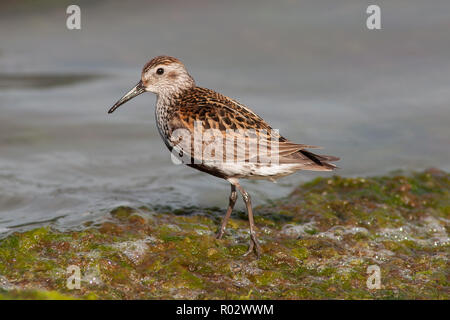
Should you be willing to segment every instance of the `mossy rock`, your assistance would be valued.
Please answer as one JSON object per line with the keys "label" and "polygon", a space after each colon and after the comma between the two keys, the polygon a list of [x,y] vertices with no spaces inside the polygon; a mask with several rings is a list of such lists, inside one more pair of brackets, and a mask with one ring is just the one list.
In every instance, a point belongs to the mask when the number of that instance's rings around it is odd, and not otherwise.
{"label": "mossy rock", "polygon": [[[247,250],[248,232],[245,212],[234,212],[223,240],[216,240],[214,236],[224,210],[219,208],[143,208],[119,207],[111,211],[109,218],[99,227],[88,226],[82,231],[62,232],[46,227],[14,234],[0,240],[0,299],[449,299],[449,278],[448,267],[450,207],[450,178],[448,173],[435,169],[417,173],[405,174],[400,172],[382,177],[358,178],[339,177],[319,178],[298,187],[289,196],[255,208],[257,228],[264,255],[258,260],[255,256],[242,257]],[[380,289],[368,288],[368,266],[381,268]],[[80,268],[80,289],[70,289],[67,284],[73,274],[67,271],[69,267]]]}

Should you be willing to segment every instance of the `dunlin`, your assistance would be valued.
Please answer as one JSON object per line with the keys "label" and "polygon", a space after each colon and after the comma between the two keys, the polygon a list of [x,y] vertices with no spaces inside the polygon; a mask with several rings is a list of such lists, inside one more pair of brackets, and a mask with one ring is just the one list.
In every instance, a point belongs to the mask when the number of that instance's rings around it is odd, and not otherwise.
{"label": "dunlin", "polygon": [[[167,56],[159,56],[154,58],[144,66],[140,81],[110,109],[109,113],[114,112],[120,105],[145,92],[151,92],[157,94],[156,113],[157,128],[168,149],[188,166],[226,180],[231,184],[228,209],[216,237],[220,239],[224,234],[227,223],[237,199],[237,188],[243,197],[248,215],[250,234],[250,244],[245,256],[254,251],[259,258],[261,250],[256,234],[250,196],[239,183],[239,178],[252,179],[268,179],[273,181],[278,178],[289,175],[299,170],[330,171],[337,167],[329,162],[340,160],[336,157],[316,154],[306,150],[315,147],[291,142],[270,127],[268,123],[243,104],[214,91],[196,86],[195,81],[187,71],[183,63],[175,58]],[[203,133],[209,130],[213,133],[206,138],[201,134],[202,139],[196,140],[199,130]],[[216,142],[211,149],[211,141]],[[270,158],[261,154],[270,154]]]}

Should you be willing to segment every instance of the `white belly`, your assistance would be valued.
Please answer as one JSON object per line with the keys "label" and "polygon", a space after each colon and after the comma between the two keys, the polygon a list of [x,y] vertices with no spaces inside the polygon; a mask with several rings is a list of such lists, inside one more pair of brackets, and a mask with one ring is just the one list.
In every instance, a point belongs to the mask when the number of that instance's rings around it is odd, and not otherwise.
{"label": "white belly", "polygon": [[289,175],[300,169],[298,164],[285,164],[263,165],[252,163],[241,163],[224,162],[220,163],[211,163],[209,166],[207,162],[203,164],[212,170],[216,170],[222,172],[226,176],[231,177],[253,179],[268,179],[273,180],[285,176]]}

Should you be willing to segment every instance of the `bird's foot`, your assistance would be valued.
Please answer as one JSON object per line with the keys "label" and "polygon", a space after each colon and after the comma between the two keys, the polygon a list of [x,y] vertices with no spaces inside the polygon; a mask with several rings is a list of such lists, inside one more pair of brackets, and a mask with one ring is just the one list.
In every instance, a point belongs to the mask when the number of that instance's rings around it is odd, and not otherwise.
{"label": "bird's foot", "polygon": [[261,248],[257,239],[255,235],[253,234],[251,234],[251,236],[249,248],[248,251],[242,256],[247,256],[254,251],[258,259],[260,258],[261,252]]}
{"label": "bird's foot", "polygon": [[226,227],[222,225],[219,229],[215,237],[215,238],[221,240],[219,239],[223,239],[222,238],[225,233]]}
{"label": "bird's foot", "polygon": [[224,233],[224,231],[222,230],[218,230],[220,231],[216,234],[215,238],[220,240],[220,238],[221,240]]}

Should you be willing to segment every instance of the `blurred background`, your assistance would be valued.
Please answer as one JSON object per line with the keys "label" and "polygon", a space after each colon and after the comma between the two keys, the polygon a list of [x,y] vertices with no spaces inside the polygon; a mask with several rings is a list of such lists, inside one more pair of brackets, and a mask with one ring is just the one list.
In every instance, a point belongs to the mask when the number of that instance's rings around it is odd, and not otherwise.
{"label": "blurred background", "polygon": [[[228,183],[186,167],[173,165],[170,156],[157,131],[154,116],[155,96],[149,93],[138,97],[110,116],[107,109],[139,80],[140,72],[146,61],[159,54],[175,56],[183,61],[199,86],[211,88],[236,99],[250,107],[287,137],[295,142],[324,146],[323,153],[341,157],[338,174],[348,176],[383,174],[396,169],[417,170],[435,166],[450,171],[450,1],[444,0],[335,1],[329,0],[279,1],[22,1],[2,0],[0,6],[0,236],[36,225],[50,224],[60,229],[77,228],[90,221],[102,221],[110,210],[119,205],[181,208],[189,206],[226,208],[229,189]],[[257,205],[289,194],[293,187],[318,175],[309,171],[282,179],[276,184],[269,182],[244,182]],[[370,3],[381,6],[381,30],[368,30],[366,8]],[[72,3],[81,7],[81,30],[68,30],[66,9]]]}

